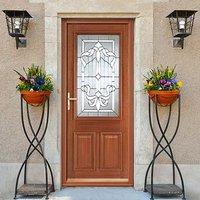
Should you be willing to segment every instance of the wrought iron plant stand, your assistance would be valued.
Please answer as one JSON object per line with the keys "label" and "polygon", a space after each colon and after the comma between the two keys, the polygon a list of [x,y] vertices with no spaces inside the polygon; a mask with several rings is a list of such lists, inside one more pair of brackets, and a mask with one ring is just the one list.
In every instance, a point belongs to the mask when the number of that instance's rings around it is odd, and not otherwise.
{"label": "wrought iron plant stand", "polygon": [[[149,96],[149,120],[151,131],[156,142],[157,143],[153,154],[153,158],[149,165],[148,166],[145,177],[144,190],[144,192],[149,192],[151,196],[150,199],[153,200],[155,196],[162,197],[179,197],[183,199],[184,200],[186,200],[185,193],[184,183],[182,174],[181,173],[180,169],[174,158],[174,156],[171,145],[177,133],[179,127],[180,121],[180,115],[181,103],[180,94],[178,97],[178,112],[177,117],[178,117],[175,131],[170,140],[166,136],[170,122],[171,115],[172,111],[172,104],[166,107],[169,109],[167,121],[166,124],[164,128],[161,124],[158,109],[158,103],[154,102],[153,104]],[[172,183],[170,184],[154,184],[154,171],[155,163],[156,159],[163,153],[164,153],[170,158],[172,165]],[[155,131],[155,128],[152,123],[152,104],[156,105],[155,106],[155,109],[156,119],[159,129],[158,129],[161,134],[160,139],[158,136]],[[178,172],[179,178],[180,176],[181,187],[177,186],[176,183],[176,172]],[[147,180],[149,172],[151,172],[150,175],[150,184],[147,184]]]}
{"label": "wrought iron plant stand", "polygon": [[[30,117],[29,105],[27,102],[26,105],[27,120],[31,131],[32,137],[28,134],[28,131],[25,124],[24,113],[24,101],[21,94],[21,118],[23,130],[26,137],[29,143],[29,146],[26,153],[25,159],[20,168],[17,176],[15,188],[15,195],[14,199],[15,199],[19,196],[17,195],[24,196],[46,196],[46,199],[48,199],[49,194],[54,191],[54,182],[53,175],[51,167],[49,163],[45,157],[42,145],[41,144],[47,130],[49,118],[49,97],[42,105],[42,112],[41,116],[37,130],[34,130]],[[28,184],[27,181],[27,169],[28,161],[33,153],[37,151],[42,158],[44,163],[45,177],[45,184]],[[20,176],[23,174],[23,183],[24,183],[20,188],[19,186],[18,188]],[[45,121],[44,128],[42,128],[43,121]],[[49,176],[51,180],[51,184],[49,184]],[[45,111],[46,109],[46,120],[45,117]],[[22,174],[22,169],[24,169],[24,174],[23,172]],[[46,105],[47,108],[45,109],[45,105]],[[48,175],[49,171],[51,173]],[[39,136],[40,133],[40,138]]]}

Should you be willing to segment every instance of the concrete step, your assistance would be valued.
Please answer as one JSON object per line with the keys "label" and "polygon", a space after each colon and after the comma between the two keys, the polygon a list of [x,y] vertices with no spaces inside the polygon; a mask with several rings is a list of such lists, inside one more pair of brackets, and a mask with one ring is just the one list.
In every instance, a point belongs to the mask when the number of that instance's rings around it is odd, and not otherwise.
{"label": "concrete step", "polygon": [[[137,191],[130,187],[129,188],[125,187],[80,187],[82,188],[76,187],[69,187],[71,188],[66,188],[51,194],[49,197],[49,200],[149,200],[149,194],[141,191]],[[34,198],[29,197],[25,198],[19,198],[22,200],[43,200],[46,198],[44,197],[40,198],[42,197]],[[11,200],[13,199],[13,195],[10,195],[0,198],[0,200]],[[177,198],[166,198],[163,200],[178,200]],[[156,198],[155,200],[161,200],[160,198]],[[181,198],[178,199],[180,200]]]}

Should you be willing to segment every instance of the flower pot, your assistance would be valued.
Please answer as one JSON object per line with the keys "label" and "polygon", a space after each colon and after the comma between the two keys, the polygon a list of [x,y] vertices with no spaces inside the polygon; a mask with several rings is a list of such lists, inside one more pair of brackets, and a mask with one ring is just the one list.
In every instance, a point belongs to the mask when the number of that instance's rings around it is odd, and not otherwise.
{"label": "flower pot", "polygon": [[179,90],[166,91],[150,90],[152,91],[148,91],[148,93],[149,97],[153,100],[152,101],[162,106],[168,106],[172,104],[176,101],[179,96],[180,92]]}
{"label": "flower pot", "polygon": [[23,99],[29,104],[34,106],[38,106],[43,104],[50,95],[52,93],[48,91],[20,91],[21,94]]}

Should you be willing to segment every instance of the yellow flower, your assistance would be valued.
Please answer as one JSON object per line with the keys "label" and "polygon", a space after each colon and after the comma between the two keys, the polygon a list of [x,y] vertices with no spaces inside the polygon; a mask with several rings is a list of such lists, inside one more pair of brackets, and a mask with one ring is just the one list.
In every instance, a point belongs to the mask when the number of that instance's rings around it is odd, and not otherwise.
{"label": "yellow flower", "polygon": [[153,84],[150,80],[149,82],[149,86],[153,86]]}
{"label": "yellow flower", "polygon": [[179,87],[183,87],[183,81],[178,81],[177,84]]}

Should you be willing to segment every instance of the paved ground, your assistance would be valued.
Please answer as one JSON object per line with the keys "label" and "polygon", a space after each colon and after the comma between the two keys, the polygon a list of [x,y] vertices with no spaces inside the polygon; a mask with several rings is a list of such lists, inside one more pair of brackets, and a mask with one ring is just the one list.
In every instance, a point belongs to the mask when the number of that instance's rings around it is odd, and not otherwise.
{"label": "paved ground", "polygon": [[[83,188],[66,188],[60,191],[57,191],[51,195],[50,196],[49,200],[149,200],[149,195],[148,193],[144,193],[140,191],[136,191],[132,188],[119,188],[121,187],[113,188],[94,188],[96,187],[90,188],[85,187]],[[39,198],[19,198],[22,200],[43,200],[46,198],[37,197]],[[11,200],[13,199],[13,195],[8,195],[10,196],[5,196],[0,198],[0,200]],[[172,200],[170,199],[168,198],[168,200]],[[172,199],[175,200],[177,199]]]}

